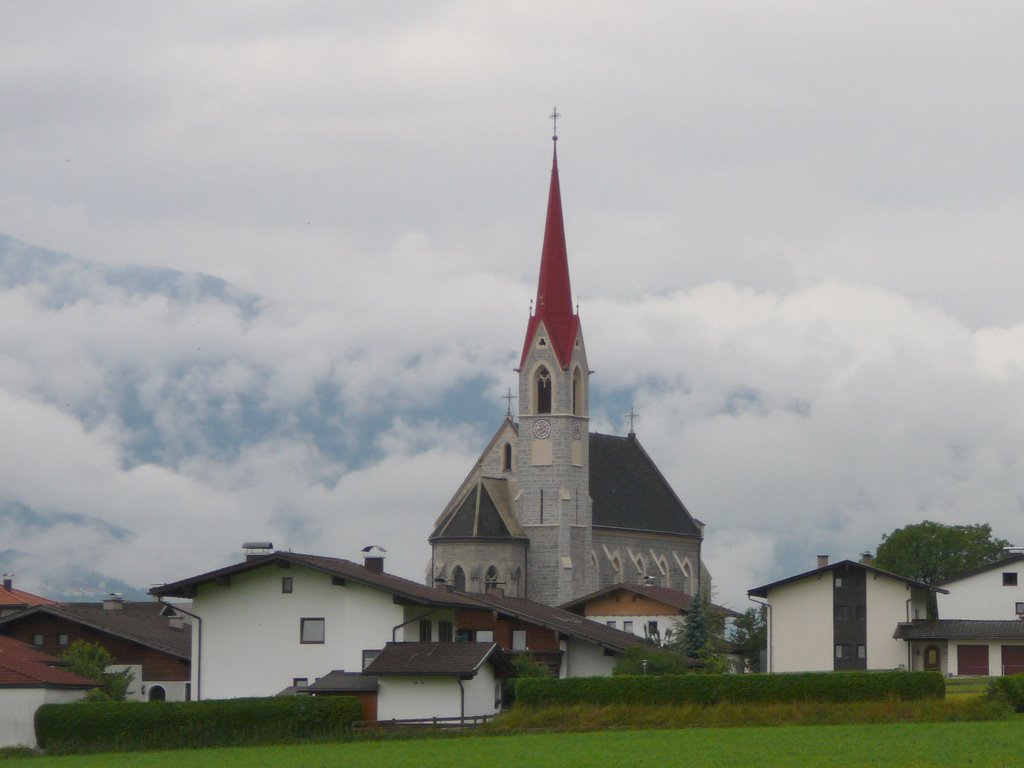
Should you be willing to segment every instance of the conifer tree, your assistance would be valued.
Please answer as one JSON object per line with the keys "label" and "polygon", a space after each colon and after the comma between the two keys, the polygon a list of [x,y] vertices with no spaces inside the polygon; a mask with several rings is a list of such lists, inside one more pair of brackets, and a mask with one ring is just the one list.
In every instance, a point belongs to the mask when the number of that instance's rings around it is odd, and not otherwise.
{"label": "conifer tree", "polygon": [[690,658],[703,658],[706,654],[709,636],[706,612],[707,608],[703,592],[695,596],[693,607],[687,616],[681,639],[679,643],[681,653]]}

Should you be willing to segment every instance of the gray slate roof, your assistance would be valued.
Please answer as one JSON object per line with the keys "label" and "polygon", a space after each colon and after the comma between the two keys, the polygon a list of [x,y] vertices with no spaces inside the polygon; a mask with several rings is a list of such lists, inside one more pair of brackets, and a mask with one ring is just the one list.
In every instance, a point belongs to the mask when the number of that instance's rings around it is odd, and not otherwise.
{"label": "gray slate roof", "polygon": [[813,576],[819,576],[827,572],[842,570],[856,570],[860,569],[866,572],[886,577],[903,582],[913,588],[928,590],[944,594],[948,594],[947,590],[933,586],[865,564],[847,560],[843,560],[826,566],[808,571],[765,585],[748,590],[748,595],[758,597],[767,598],[769,591],[784,585]]}
{"label": "gray slate roof", "polygon": [[1001,568],[1024,560],[1024,554],[1018,553],[1013,553],[995,562],[961,573],[947,579],[936,581],[935,585],[946,585],[964,578],[995,569]]}
{"label": "gray slate roof", "polygon": [[478,477],[475,482],[468,487],[460,500],[442,518],[428,539],[432,541],[439,539],[502,539],[517,538],[526,539],[526,535],[516,520],[512,510],[507,480],[503,478]]}
{"label": "gray slate roof", "polygon": [[[601,589],[564,604],[561,608],[574,612],[582,611],[585,604],[591,600],[620,590],[641,596],[679,610],[681,614],[689,613],[693,607],[693,596],[681,590],[662,587],[619,583]],[[723,606],[711,604],[711,610],[718,614],[728,617],[738,617],[739,613]]]}
{"label": "gray slate roof", "polygon": [[474,607],[473,601],[456,593],[434,588],[400,577],[385,573],[377,573],[363,566],[344,559],[279,551],[270,554],[255,556],[243,562],[151,589],[150,594],[163,597],[192,597],[199,586],[230,578],[235,575],[261,568],[275,566],[281,567],[300,566],[325,573],[342,581],[348,580],[386,592],[410,603],[424,605],[440,605],[450,607]]}
{"label": "gray slate roof", "polygon": [[633,634],[609,627],[604,624],[587,619],[564,609],[545,605],[521,598],[504,597],[492,594],[472,594],[472,600],[505,614],[546,628],[571,637],[579,638],[617,652],[622,652],[629,648],[644,644],[643,640]]}
{"label": "gray slate roof", "polygon": [[171,627],[168,619],[163,613],[165,606],[155,601],[124,602],[119,609],[105,610],[102,603],[64,603],[40,605],[0,618],[0,627],[12,625],[28,617],[40,614],[46,614],[90,627],[95,630],[123,638],[185,660],[190,660],[192,632],[188,624],[180,628]]}
{"label": "gray slate roof", "polygon": [[359,692],[370,691],[377,691],[379,687],[377,678],[370,675],[346,672],[342,670],[334,670],[302,689],[311,693]]}
{"label": "gray slate roof", "polygon": [[484,663],[490,661],[501,676],[515,674],[512,665],[496,643],[463,643],[443,642],[433,643],[413,642],[409,643],[388,643],[364,671],[367,675],[386,676],[391,675],[414,676],[456,676],[464,678],[475,676]]}
{"label": "gray slate roof", "polygon": [[701,536],[700,527],[633,434],[623,437],[591,433],[589,482],[593,508],[593,524],[595,528],[609,528],[656,532],[693,536]]}
{"label": "gray slate roof", "polygon": [[[590,494],[593,501],[593,527],[701,537],[701,524],[695,520],[633,434],[626,437],[589,433],[590,468],[589,477]],[[481,477],[479,466],[471,473],[453,500],[439,518],[429,539],[492,539],[527,538],[514,516],[506,478]],[[483,454],[492,450],[505,425],[504,423]]]}
{"label": "gray slate roof", "polygon": [[1024,620],[984,620],[940,619],[938,620],[923,620],[898,624],[894,637],[898,639],[912,640],[979,639],[1009,639],[1024,640]]}

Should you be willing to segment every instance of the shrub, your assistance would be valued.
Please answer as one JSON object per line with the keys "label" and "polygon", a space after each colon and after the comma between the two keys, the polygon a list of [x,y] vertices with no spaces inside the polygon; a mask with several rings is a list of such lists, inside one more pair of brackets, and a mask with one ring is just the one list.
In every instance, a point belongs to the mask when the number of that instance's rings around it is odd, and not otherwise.
{"label": "shrub", "polygon": [[117,672],[106,672],[107,668],[113,664],[114,658],[102,645],[81,640],[76,640],[62,653],[62,658],[67,664],[68,671],[96,681],[99,686],[88,692],[86,698],[90,701],[124,701],[129,687],[135,676],[128,669]]}
{"label": "shrub", "polygon": [[517,680],[524,678],[551,677],[551,670],[545,665],[535,660],[527,654],[517,654],[512,656],[512,664],[515,670],[515,676],[507,678],[503,681],[502,694],[502,702],[503,708],[510,708],[515,702]]}
{"label": "shrub", "polygon": [[[681,675],[693,672],[695,667],[703,667],[701,663],[687,658],[677,651],[664,648],[656,648],[651,646],[629,648],[616,663],[612,674],[617,676],[634,675]],[[646,670],[643,668],[646,660]]]}
{"label": "shrub", "polygon": [[941,674],[936,672],[825,672],[775,675],[697,675],[627,676],[557,679],[530,679],[520,681],[517,687],[518,704],[526,707],[586,704],[592,705],[629,704],[660,705],[696,704],[707,707],[721,702],[752,703],[815,701],[830,702],[870,701],[890,698],[909,700],[944,697],[945,687]]}
{"label": "shrub", "polygon": [[344,736],[353,722],[362,718],[361,705],[354,697],[294,697],[212,700],[193,702],[95,702],[43,705],[37,710],[35,718],[36,735],[39,746],[53,753],[191,748],[275,743]]}
{"label": "shrub", "polygon": [[1024,675],[1018,674],[993,678],[989,683],[985,695],[987,699],[1005,703],[1012,707],[1016,712],[1024,712]]}

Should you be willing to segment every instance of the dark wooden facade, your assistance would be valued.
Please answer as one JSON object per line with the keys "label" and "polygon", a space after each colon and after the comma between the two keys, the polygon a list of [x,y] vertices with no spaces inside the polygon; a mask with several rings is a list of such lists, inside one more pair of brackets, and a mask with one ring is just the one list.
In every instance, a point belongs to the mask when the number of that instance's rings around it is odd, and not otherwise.
{"label": "dark wooden facade", "polygon": [[[158,681],[190,681],[190,665],[189,661],[117,635],[46,613],[36,613],[21,620],[8,623],[0,630],[6,635],[54,656],[60,656],[67,646],[59,643],[60,635],[66,635],[69,644],[77,640],[100,644],[113,656],[115,664],[142,665],[143,679]],[[43,640],[42,646],[34,643],[36,635],[41,635]],[[191,632],[191,628],[186,624],[180,631]]]}

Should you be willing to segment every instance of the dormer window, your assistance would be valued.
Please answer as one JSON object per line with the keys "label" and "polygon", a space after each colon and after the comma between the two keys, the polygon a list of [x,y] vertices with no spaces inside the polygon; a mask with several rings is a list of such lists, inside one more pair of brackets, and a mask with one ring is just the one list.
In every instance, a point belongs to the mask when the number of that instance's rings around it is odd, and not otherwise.
{"label": "dormer window", "polygon": [[538,370],[536,376],[536,413],[540,414],[552,412],[552,385],[551,376],[547,368],[542,366]]}

